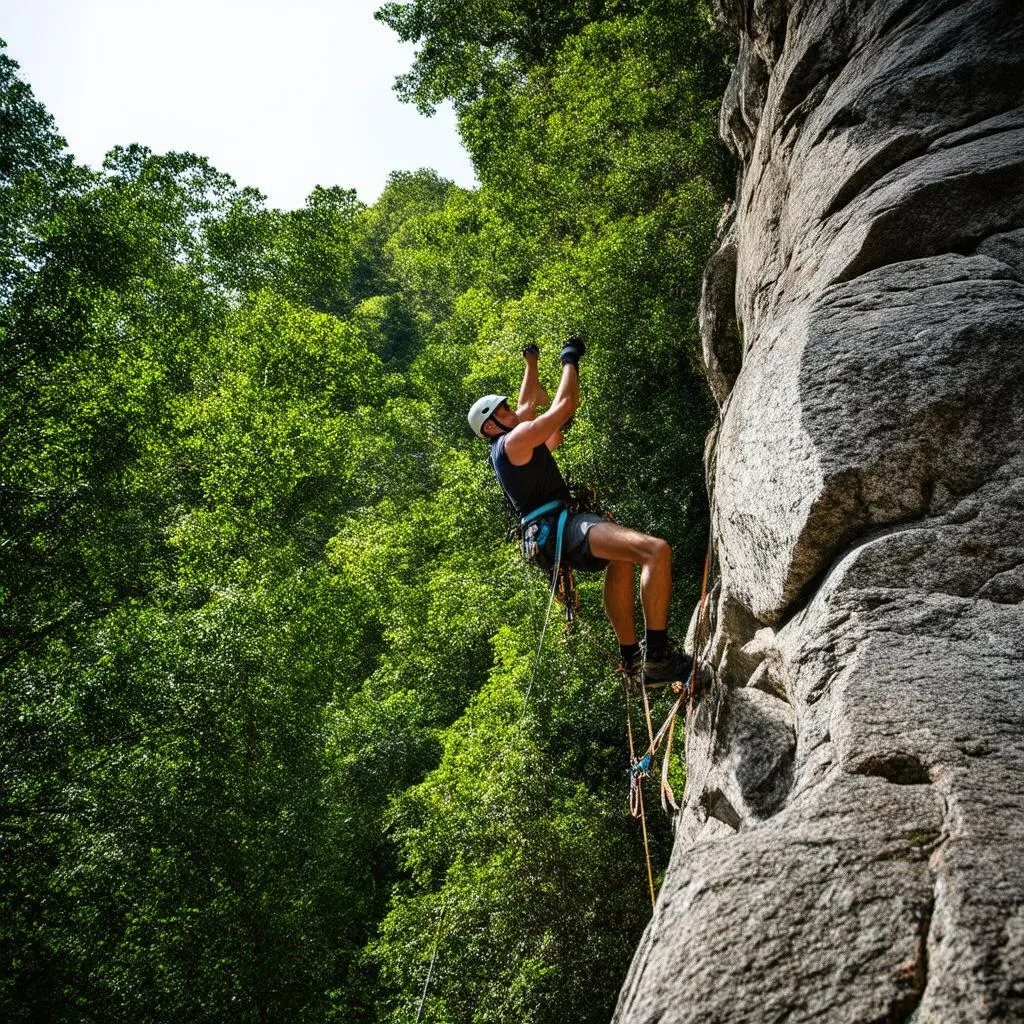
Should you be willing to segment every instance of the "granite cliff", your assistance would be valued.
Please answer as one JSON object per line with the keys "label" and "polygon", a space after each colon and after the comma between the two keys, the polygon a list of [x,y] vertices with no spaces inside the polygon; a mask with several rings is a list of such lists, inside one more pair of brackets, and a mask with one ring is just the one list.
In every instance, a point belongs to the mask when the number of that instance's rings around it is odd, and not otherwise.
{"label": "granite cliff", "polygon": [[715,678],[687,722],[687,790],[673,855],[656,908],[620,997],[616,1022],[865,1021],[967,1022],[1024,1020],[1024,266],[1024,8],[1018,0],[721,0],[717,15],[739,38],[739,58],[721,111],[721,131],[741,166],[735,202],[722,218],[719,250],[707,269],[701,315],[705,362],[721,415],[707,452],[717,557],[713,634],[701,652]]}

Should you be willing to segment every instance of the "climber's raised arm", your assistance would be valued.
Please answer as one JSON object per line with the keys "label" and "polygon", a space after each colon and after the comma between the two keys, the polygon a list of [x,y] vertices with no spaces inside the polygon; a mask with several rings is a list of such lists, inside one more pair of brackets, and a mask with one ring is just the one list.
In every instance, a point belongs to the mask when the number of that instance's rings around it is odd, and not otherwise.
{"label": "climber's raised arm", "polygon": [[520,421],[532,421],[536,416],[538,406],[546,406],[550,401],[550,396],[544,387],[540,384],[537,369],[539,350],[538,345],[530,344],[523,349],[523,356],[525,364],[523,380],[519,392],[517,403],[516,413]]}
{"label": "climber's raised arm", "polygon": [[530,421],[521,422],[508,434],[505,447],[509,460],[517,465],[529,462],[534,448],[540,445],[556,446],[560,439],[560,429],[578,409],[580,399],[578,369],[579,358],[584,354],[586,347],[582,339],[572,339],[563,346],[560,357],[563,367],[561,380],[553,402],[546,411]]}

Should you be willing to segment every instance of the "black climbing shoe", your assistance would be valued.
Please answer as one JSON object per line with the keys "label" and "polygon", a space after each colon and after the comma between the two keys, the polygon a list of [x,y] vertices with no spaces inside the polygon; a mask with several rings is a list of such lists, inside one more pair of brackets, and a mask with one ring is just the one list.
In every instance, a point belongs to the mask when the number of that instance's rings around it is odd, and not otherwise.
{"label": "black climbing shoe", "polygon": [[640,694],[643,683],[643,652],[639,650],[631,657],[623,659],[620,669],[624,676],[627,692],[631,694]]}
{"label": "black climbing shoe", "polygon": [[656,660],[648,658],[644,651],[643,670],[643,682],[648,685],[675,682],[686,683],[690,675],[692,664],[692,658],[669,641],[661,657]]}

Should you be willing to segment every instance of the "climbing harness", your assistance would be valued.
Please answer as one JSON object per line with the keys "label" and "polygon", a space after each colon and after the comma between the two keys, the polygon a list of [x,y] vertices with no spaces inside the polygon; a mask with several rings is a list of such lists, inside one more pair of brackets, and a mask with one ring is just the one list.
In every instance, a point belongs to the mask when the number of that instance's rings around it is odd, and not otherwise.
{"label": "climbing harness", "polygon": [[[629,763],[628,774],[630,815],[640,821],[644,850],[649,894],[653,911],[657,901],[642,781],[649,776],[656,756],[664,743],[661,771],[661,802],[666,813],[677,813],[679,808],[668,779],[674,723],[680,709],[689,698],[691,711],[695,700],[696,660],[686,683],[662,684],[677,695],[666,719],[658,730],[654,730],[648,690],[660,689],[641,683],[639,691],[642,698],[648,743],[642,754],[637,754],[632,717],[631,700],[636,694],[618,657],[613,654],[584,617],[575,612],[572,620],[586,632],[596,649],[603,654],[613,669],[623,677]],[[711,554],[706,557],[698,622],[705,617],[708,609],[707,590]],[[523,709],[523,715],[533,682],[541,649],[539,644]],[[549,599],[541,640],[550,615],[551,603]]]}
{"label": "climbing harness", "polygon": [[[529,563],[543,568],[547,568],[545,550],[553,529],[555,533],[555,551],[554,562],[556,571],[560,562],[565,525],[569,515],[569,503],[562,500],[553,500],[523,516],[520,521],[520,544],[522,557]],[[553,524],[552,519],[557,513],[557,518]]]}
{"label": "climbing harness", "polygon": [[[511,532],[518,541],[523,560],[546,571],[551,570],[551,589],[521,714],[525,713],[535,677],[553,603],[557,601],[563,608],[567,632],[571,629],[578,616],[579,596],[572,567],[562,563],[565,526],[570,515],[600,508],[593,488],[573,489],[571,501],[552,500],[522,517]],[[553,563],[549,561],[546,552],[553,531],[555,540]]]}
{"label": "climbing harness", "polygon": [[[560,500],[549,502],[523,517],[520,522],[522,534],[523,556],[527,561],[535,561],[527,556],[527,536],[532,532],[534,538],[530,542],[532,555],[537,558],[537,553],[533,551],[533,544],[540,552],[549,537],[546,531],[542,540],[537,541],[542,526],[550,530],[550,525],[544,518],[557,512],[555,549],[551,583],[551,589],[536,651],[534,657],[530,678],[524,699],[521,718],[525,716],[552,608],[559,586],[562,551],[565,524],[569,515],[568,503]],[[531,531],[531,527],[538,527],[536,531]]]}

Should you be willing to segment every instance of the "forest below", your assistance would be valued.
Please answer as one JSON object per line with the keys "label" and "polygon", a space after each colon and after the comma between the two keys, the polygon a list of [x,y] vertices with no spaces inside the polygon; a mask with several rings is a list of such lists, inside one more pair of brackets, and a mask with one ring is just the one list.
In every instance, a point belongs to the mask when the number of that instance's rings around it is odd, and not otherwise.
{"label": "forest below", "polygon": [[[629,811],[624,698],[596,577],[580,578],[584,629],[549,628],[523,713],[548,587],[507,540],[509,521],[482,443],[468,432],[465,410],[484,392],[516,393],[524,344],[540,345],[542,378],[553,391],[563,337],[585,336],[581,407],[558,457],[572,481],[593,485],[617,520],[669,539],[675,552],[674,629],[683,631],[696,598],[708,522],[701,455],[714,407],[697,361],[700,279],[734,175],[715,128],[732,53],[703,0],[579,0],[566,4],[418,0],[384,5],[377,16],[419,50],[398,92],[425,112],[450,98],[481,185],[462,190],[428,170],[396,172],[373,206],[343,187],[317,187],[300,210],[280,211],[198,155],[115,147],[99,171],[78,164],[11,57],[0,51],[0,855],[0,1020],[83,1022],[606,1022],[650,910],[643,842]],[[651,820],[654,867],[667,866],[672,826],[659,812]]]}

